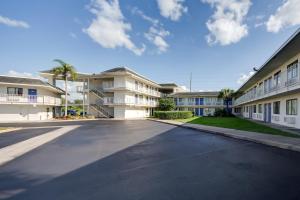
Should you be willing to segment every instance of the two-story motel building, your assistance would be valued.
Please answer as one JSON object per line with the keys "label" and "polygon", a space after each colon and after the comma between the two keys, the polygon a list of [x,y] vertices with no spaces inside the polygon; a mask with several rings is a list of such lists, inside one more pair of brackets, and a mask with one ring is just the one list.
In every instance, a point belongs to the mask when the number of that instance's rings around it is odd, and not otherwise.
{"label": "two-story motel building", "polygon": [[271,123],[300,128],[300,72],[299,68],[300,58],[300,28],[298,31],[287,40],[260,68],[254,75],[237,90],[237,93],[241,95],[234,101],[234,112],[241,115],[246,118],[263,121],[267,123]]}
{"label": "two-story motel building", "polygon": [[53,118],[55,116],[60,114],[61,96],[64,92],[60,89],[38,79],[32,78],[26,78],[7,76],[0,76],[0,121],[13,121],[36,120],[44,120]]}
{"label": "two-story motel building", "polygon": [[[78,81],[83,81],[83,87],[79,89],[87,99],[85,101],[87,105],[87,112],[97,117],[116,118],[124,119],[149,117],[153,113],[153,109],[158,106],[158,99],[162,96],[158,89],[163,88],[159,84],[125,67],[118,67],[95,74],[78,74]],[[55,85],[55,81],[56,77],[49,71],[44,71],[40,74]]]}
{"label": "two-story motel building", "polygon": [[[209,91],[207,92],[180,92],[172,94],[171,97],[173,97],[175,102],[176,108],[178,110],[192,111],[195,115],[196,116],[212,116],[216,110],[217,108],[222,109],[226,107],[226,104],[223,99],[218,97],[219,95],[219,91]],[[232,101],[228,101],[230,110],[232,106]]]}

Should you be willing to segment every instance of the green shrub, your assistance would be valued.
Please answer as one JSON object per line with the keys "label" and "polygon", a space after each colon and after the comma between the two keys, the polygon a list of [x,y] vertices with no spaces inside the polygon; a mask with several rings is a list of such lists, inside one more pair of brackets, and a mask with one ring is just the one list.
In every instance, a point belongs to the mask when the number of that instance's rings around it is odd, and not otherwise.
{"label": "green shrub", "polygon": [[154,112],[154,116],[155,118],[164,119],[182,119],[191,118],[193,115],[191,111],[156,111]]}
{"label": "green shrub", "polygon": [[163,98],[159,99],[159,104],[158,109],[161,111],[171,111],[175,109],[175,103],[173,99],[171,98]]}
{"label": "green shrub", "polygon": [[229,112],[228,113],[226,109],[221,109],[219,108],[215,110],[214,115],[216,117],[229,117],[233,116],[233,114]]}

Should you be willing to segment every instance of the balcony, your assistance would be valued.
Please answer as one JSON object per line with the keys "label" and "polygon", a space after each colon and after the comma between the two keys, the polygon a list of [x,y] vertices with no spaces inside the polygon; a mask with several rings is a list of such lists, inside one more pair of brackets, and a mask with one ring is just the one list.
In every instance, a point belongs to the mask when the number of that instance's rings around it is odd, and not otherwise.
{"label": "balcony", "polygon": [[62,102],[61,103],[61,98],[51,97],[53,96],[34,95],[16,95],[4,94],[0,94],[0,104],[20,104],[39,105],[47,105],[60,106]]}
{"label": "balcony", "polygon": [[[137,93],[155,97],[161,97],[162,95],[161,93],[155,90],[150,89],[145,87],[136,87],[129,84],[123,85],[119,85],[107,84],[108,85],[103,85],[103,87],[95,86],[90,85],[90,89],[96,88],[97,89],[104,92],[108,92],[125,90],[132,91]],[[82,93],[83,91],[86,92],[88,91],[88,87],[87,86],[81,87],[83,86],[78,86],[77,88],[77,92]]]}
{"label": "balcony", "polygon": [[236,106],[250,102],[266,98],[275,95],[286,92],[291,91],[298,89],[300,89],[300,82],[299,75],[295,77],[287,79],[287,71],[283,71],[280,76],[280,80],[276,82],[272,79],[271,83],[271,87],[266,87],[264,88],[263,86],[249,92],[243,95],[234,101],[234,105]]}
{"label": "balcony", "polygon": [[104,105],[109,105],[113,106],[120,105],[137,106],[146,107],[157,107],[158,105],[159,104],[155,101],[152,101],[148,100],[148,101],[144,99],[144,100],[139,99],[137,100],[129,98],[124,99],[120,98],[108,97],[104,97],[103,102]]}
{"label": "balcony", "polygon": [[161,97],[161,93],[155,90],[149,88],[138,86],[127,84],[123,85],[115,85],[114,87],[110,88],[103,88],[103,90],[111,91],[126,90],[132,91],[140,94],[144,94],[149,96],[160,97]]}
{"label": "balcony", "polygon": [[223,100],[222,102],[213,102],[215,101],[211,102],[202,102],[204,103],[200,105],[196,105],[196,102],[187,102],[183,101],[181,102],[177,102],[176,106],[226,106],[223,104]]}

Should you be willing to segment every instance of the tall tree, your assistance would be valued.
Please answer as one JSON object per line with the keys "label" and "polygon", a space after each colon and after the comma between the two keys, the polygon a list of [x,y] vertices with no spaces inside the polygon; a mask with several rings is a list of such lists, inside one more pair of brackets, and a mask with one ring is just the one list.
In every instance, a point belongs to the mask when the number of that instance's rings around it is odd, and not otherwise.
{"label": "tall tree", "polygon": [[229,103],[232,99],[234,95],[234,90],[227,88],[225,88],[221,90],[218,96],[218,98],[222,98],[226,104],[226,111],[229,112]]}
{"label": "tall tree", "polygon": [[54,62],[58,63],[59,65],[55,67],[51,70],[53,74],[57,77],[57,76],[61,76],[65,83],[65,110],[64,114],[65,118],[67,116],[68,98],[68,87],[67,89],[68,78],[72,79],[70,80],[75,80],[77,77],[77,73],[75,67],[59,59],[55,59]]}
{"label": "tall tree", "polygon": [[175,109],[175,104],[173,99],[169,98],[163,98],[159,99],[159,104],[158,109],[161,111],[171,111]]}

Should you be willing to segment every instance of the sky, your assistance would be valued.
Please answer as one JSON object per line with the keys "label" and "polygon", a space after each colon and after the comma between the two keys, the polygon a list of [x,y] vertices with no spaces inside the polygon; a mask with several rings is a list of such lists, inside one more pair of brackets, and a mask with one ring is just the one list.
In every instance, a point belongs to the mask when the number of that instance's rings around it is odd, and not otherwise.
{"label": "sky", "polygon": [[37,76],[39,71],[49,69],[57,65],[52,59],[61,59],[73,65],[79,72],[96,73],[115,67],[125,66],[159,83],[174,82],[181,86],[189,87],[190,74],[192,73],[192,91],[201,91],[218,90],[222,88],[228,88],[237,89],[253,72],[253,67],[259,68],[300,26],[300,0],[75,0],[28,0],[24,1],[16,0],[0,0],[0,74],[20,76]]}

